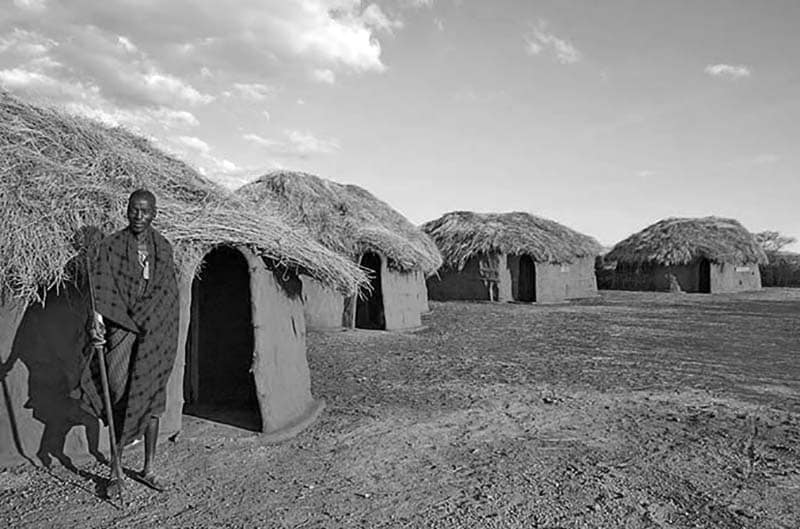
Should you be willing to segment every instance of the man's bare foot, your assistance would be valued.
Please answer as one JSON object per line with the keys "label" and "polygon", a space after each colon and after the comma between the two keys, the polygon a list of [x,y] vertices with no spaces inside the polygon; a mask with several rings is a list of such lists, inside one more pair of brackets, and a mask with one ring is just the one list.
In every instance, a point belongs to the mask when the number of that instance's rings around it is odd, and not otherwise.
{"label": "man's bare foot", "polygon": [[122,498],[122,494],[123,484],[122,479],[118,478],[111,478],[108,482],[106,488],[106,497],[109,499],[117,498],[121,500]]}
{"label": "man's bare foot", "polygon": [[166,490],[166,486],[161,479],[156,476],[152,471],[143,471],[135,475],[142,483],[151,488],[159,492],[163,492]]}

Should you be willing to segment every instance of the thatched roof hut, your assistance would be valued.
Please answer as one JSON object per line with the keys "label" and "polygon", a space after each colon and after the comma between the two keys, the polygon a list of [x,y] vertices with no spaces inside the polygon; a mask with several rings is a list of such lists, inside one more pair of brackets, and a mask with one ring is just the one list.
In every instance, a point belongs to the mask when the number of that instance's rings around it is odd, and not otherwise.
{"label": "thatched roof hut", "polygon": [[591,237],[580,233],[554,221],[523,212],[497,213],[479,213],[464,211],[453,211],[422,225],[422,229],[431,236],[440,250],[447,265],[456,268],[461,268],[470,258],[480,254],[498,253],[507,254],[528,254],[537,262],[558,264],[570,263],[579,258],[597,255],[600,249],[599,243]]}
{"label": "thatched roof hut", "polygon": [[[371,272],[374,321],[369,326],[379,328],[405,327],[419,325],[419,315],[408,316],[411,312],[398,308],[399,299],[412,296],[423,306],[427,306],[427,296],[419,289],[424,289],[424,277],[434,272],[442,263],[440,253],[429,237],[397,211],[361,187],[341,184],[303,172],[275,171],[237,189],[236,195],[258,207],[278,208],[295,223],[310,230],[315,239],[328,248],[346,256]],[[307,315],[311,321],[317,321],[319,326],[338,326],[355,318],[358,327],[358,308],[342,308],[350,316],[338,314],[343,301],[328,298],[324,292],[317,292],[316,285],[308,284]]]}
{"label": "thatched roof hut", "polygon": [[734,219],[710,216],[701,218],[668,218],[655,223],[616,244],[604,258],[605,262],[616,263],[615,272],[610,281],[610,288],[641,290],[662,290],[709,293],[731,292],[761,289],[759,265],[767,262],[767,257],[753,235]]}
{"label": "thatched roof hut", "polygon": [[356,185],[342,184],[303,172],[275,171],[241,187],[237,192],[238,196],[257,204],[277,204],[281,211],[290,216],[296,222],[310,229],[317,240],[325,246],[352,259],[356,259],[366,251],[378,251],[387,258],[390,266],[401,271],[419,270],[427,274],[436,270],[441,264],[441,256],[432,241],[401,214],[366,190]]}
{"label": "thatched roof hut", "polygon": [[276,210],[253,215],[228,193],[183,163],[153,147],[152,143],[121,128],[109,128],[84,118],[29,104],[3,91],[0,100],[0,223],[3,235],[0,239],[0,294],[37,300],[42,287],[52,287],[67,279],[69,271],[66,266],[77,254],[82,243],[74,237],[85,226],[98,227],[107,233],[123,226],[126,201],[129,193],[138,187],[147,187],[157,196],[160,211],[155,225],[173,245],[180,269],[194,271],[208,248],[221,243],[246,245],[260,255],[290,268],[297,268],[345,292],[351,292],[366,279],[352,264],[314,242],[302,231],[288,227]]}
{"label": "thatched roof hut", "polygon": [[[437,278],[432,278],[427,282],[432,299],[473,299],[539,301],[554,301],[594,295],[597,291],[593,270],[593,260],[600,250],[600,244],[594,239],[553,221],[522,212],[498,213],[479,213],[464,211],[453,211],[422,225],[422,229],[431,236],[442,253],[445,265]],[[558,267],[559,274],[552,272]]]}
{"label": "thatched roof hut", "polygon": [[[302,302],[296,294],[300,271],[344,293],[354,293],[367,277],[355,264],[315,242],[305,231],[287,225],[275,209],[252,215],[242,203],[179,160],[156,149],[151,142],[120,128],[112,128],[53,109],[33,105],[4,92],[0,93],[0,353],[3,392],[0,398],[0,465],[26,457],[86,453],[99,438],[97,419],[86,415],[69,395],[77,383],[79,364],[86,341],[85,326],[90,311],[80,255],[100,237],[124,226],[126,201],[131,191],[145,186],[157,196],[159,211],[155,226],[173,245],[179,272],[180,326],[175,362],[167,387],[167,408],[161,423],[163,435],[179,430],[184,401],[211,403],[220,388],[249,387],[256,399],[254,430],[284,436],[287,428],[295,431],[312,420],[323,405],[312,398],[306,356]],[[202,279],[193,279],[198,269],[202,269]],[[211,301],[199,307],[199,297]],[[236,317],[227,305],[236,305]]]}
{"label": "thatched roof hut", "polygon": [[718,263],[730,263],[737,264],[754,263],[763,264],[767,262],[767,257],[753,235],[742,226],[737,220],[712,216],[700,218],[668,218],[655,223],[617,243],[605,257],[606,261],[636,264],[649,263],[669,266],[687,264],[701,258]]}

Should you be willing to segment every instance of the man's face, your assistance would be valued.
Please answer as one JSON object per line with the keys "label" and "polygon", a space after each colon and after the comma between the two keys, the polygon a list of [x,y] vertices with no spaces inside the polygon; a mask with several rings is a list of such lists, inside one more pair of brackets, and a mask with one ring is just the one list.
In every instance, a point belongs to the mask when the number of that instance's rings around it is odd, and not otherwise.
{"label": "man's face", "polygon": [[129,223],[129,229],[136,235],[145,231],[151,224],[156,214],[156,209],[153,203],[148,199],[144,197],[136,197],[128,203],[127,216]]}

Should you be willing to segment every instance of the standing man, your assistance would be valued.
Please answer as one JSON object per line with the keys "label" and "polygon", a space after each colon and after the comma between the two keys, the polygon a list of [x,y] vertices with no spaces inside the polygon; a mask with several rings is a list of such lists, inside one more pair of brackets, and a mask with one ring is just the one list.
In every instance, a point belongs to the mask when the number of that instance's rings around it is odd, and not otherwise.
{"label": "standing man", "polygon": [[[96,307],[90,331],[94,346],[104,344],[118,453],[111,460],[112,477],[107,490],[109,496],[118,495],[122,487],[122,451],[125,446],[144,435],[144,464],[139,479],[156,490],[164,490],[152,469],[158,434],[160,415],[165,411],[167,382],[172,369],[177,349],[178,321],[178,293],[173,251],[169,242],[150,226],[157,214],[156,197],[149,190],[139,189],[130,195],[127,208],[128,226],[103,240],[99,245],[91,274]],[[98,363],[90,359],[80,381],[81,398],[86,408],[105,421],[102,393]]]}

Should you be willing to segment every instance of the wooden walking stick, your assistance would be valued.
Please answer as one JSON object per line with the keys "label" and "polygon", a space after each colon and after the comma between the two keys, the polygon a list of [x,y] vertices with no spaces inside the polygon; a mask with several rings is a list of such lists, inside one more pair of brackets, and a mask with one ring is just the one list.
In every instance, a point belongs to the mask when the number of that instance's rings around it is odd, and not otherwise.
{"label": "wooden walking stick", "polygon": [[[122,477],[120,472],[115,430],[112,405],[108,380],[107,369],[105,354],[105,342],[96,341],[93,336],[92,343],[99,366],[106,418],[109,431],[109,443],[111,451],[111,473],[112,477],[111,482],[115,477],[118,485],[118,496],[120,501],[124,507],[122,492]],[[90,298],[90,303],[92,323],[93,329],[97,318],[96,305],[93,287],[91,265],[89,257],[88,246],[86,252],[86,266]]]}

